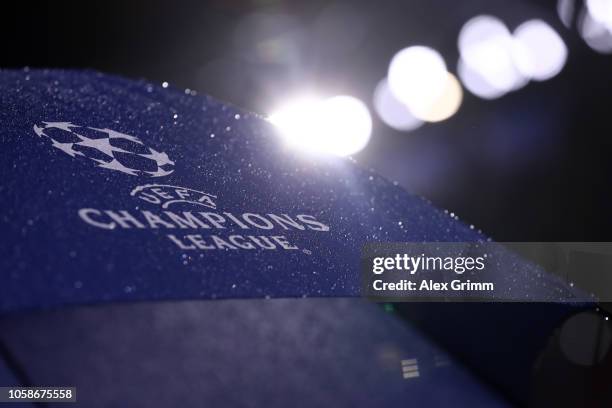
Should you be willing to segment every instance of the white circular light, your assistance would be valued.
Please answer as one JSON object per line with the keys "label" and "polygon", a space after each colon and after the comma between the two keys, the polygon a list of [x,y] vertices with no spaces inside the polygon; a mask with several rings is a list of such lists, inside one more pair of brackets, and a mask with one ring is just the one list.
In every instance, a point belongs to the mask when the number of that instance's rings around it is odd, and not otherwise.
{"label": "white circular light", "polygon": [[535,80],[541,81],[549,79],[553,77],[559,73],[565,64],[568,54],[566,45],[556,31],[542,20],[530,20],[520,25],[514,32],[514,62],[521,73],[525,76]]}
{"label": "white circular light", "polygon": [[456,113],[460,106],[463,98],[463,92],[460,84],[456,77],[450,73],[447,73],[447,78],[443,92],[438,98],[430,107],[428,111],[419,116],[419,118],[429,122],[438,122],[447,119]]}
{"label": "white circular light", "polygon": [[372,127],[372,120],[368,109],[365,104],[358,99],[350,96],[336,96],[323,101],[321,105],[321,119],[323,127],[322,134],[326,137],[327,141],[326,145],[329,152],[344,156],[353,154],[363,149],[367,144],[370,138]]}
{"label": "white circular light", "polygon": [[612,30],[612,2],[609,0],[587,0],[586,4],[589,13],[593,19],[608,28],[608,30]]}
{"label": "white circular light", "polygon": [[431,48],[423,46],[412,46],[399,51],[391,60],[388,71],[388,82],[391,90],[398,100],[403,103],[414,113],[425,111],[436,101],[443,91],[446,84],[447,75],[446,66],[443,59],[438,52]]}
{"label": "white circular light", "polygon": [[612,53],[612,33],[605,25],[598,21],[594,20],[589,12],[584,12],[579,23],[579,31],[586,43],[593,49],[598,52],[606,54]]}
{"label": "white circular light", "polygon": [[513,39],[511,33],[501,20],[491,16],[482,15],[470,19],[462,28],[459,36],[458,43],[461,59],[468,69],[498,92],[504,93],[518,89],[527,83],[528,79],[518,71],[514,64],[513,57]]}
{"label": "white circular light", "polygon": [[575,10],[575,0],[557,0],[557,13],[560,19],[566,28],[570,28],[571,27],[574,14]]}
{"label": "white circular light", "polygon": [[458,75],[465,87],[473,94],[481,98],[490,100],[498,98],[502,96],[506,93],[505,91],[495,87],[488,83],[486,79],[476,71],[469,66],[460,58],[457,69]]}
{"label": "white circular light", "polygon": [[376,112],[383,122],[392,128],[402,131],[408,131],[413,130],[421,126],[423,122],[415,117],[410,111],[405,104],[398,100],[390,90],[387,79],[383,79],[379,83],[374,91],[373,102]]}
{"label": "white circular light", "polygon": [[327,99],[302,98],[289,103],[277,110],[269,116],[268,120],[278,127],[282,136],[290,146],[306,151],[326,153],[344,156],[353,154],[363,149],[367,144],[371,135],[372,123],[369,111],[363,102],[356,98],[349,96],[335,96]]}
{"label": "white circular light", "polygon": [[508,29],[502,21],[494,16],[486,15],[480,15],[470,19],[465,23],[460,31],[458,39],[458,47],[461,53],[469,52],[471,48],[480,44],[484,41],[489,41],[493,39],[501,38],[503,40],[510,37],[510,33]]}
{"label": "white circular light", "polygon": [[285,104],[268,116],[268,120],[272,123],[279,129],[280,133],[289,144],[296,145],[310,139],[316,138],[318,134],[318,130],[316,124],[320,100],[310,96],[305,96],[290,101]]}

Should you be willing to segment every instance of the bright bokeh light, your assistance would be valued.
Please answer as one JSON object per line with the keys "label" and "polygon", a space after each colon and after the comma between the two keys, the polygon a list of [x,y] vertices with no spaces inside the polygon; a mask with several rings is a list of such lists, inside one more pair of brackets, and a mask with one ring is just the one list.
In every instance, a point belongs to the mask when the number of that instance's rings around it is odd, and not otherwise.
{"label": "bright bokeh light", "polygon": [[423,122],[415,117],[411,112],[406,105],[399,101],[391,91],[386,78],[379,82],[374,92],[373,103],[375,109],[378,115],[385,124],[394,129],[402,131],[408,131],[413,130],[421,126]]}
{"label": "bright bokeh light", "polygon": [[423,46],[412,46],[399,51],[391,60],[388,71],[388,83],[391,91],[399,101],[406,105],[413,114],[418,117],[424,112],[428,111],[444,90],[448,74],[446,68],[445,62],[438,52],[431,48]]}
{"label": "bright bokeh light", "polygon": [[587,0],[586,3],[588,11],[593,20],[599,23],[604,26],[609,30],[612,30],[612,1],[608,0]]}
{"label": "bright bokeh light", "polygon": [[483,99],[489,99],[489,100],[498,98],[504,95],[506,91],[492,86],[481,74],[464,63],[460,58],[457,68],[458,75],[465,87],[473,94]]}
{"label": "bright bokeh light", "polygon": [[559,73],[565,64],[568,52],[565,44],[555,30],[542,20],[530,20],[520,25],[514,32],[514,47],[513,51],[514,63],[523,76],[539,81],[550,79]]}
{"label": "bright bokeh light", "polygon": [[578,24],[580,33],[587,44],[595,51],[606,54],[612,53],[612,31],[603,23],[599,20],[595,19],[588,8],[582,13],[582,17]]}
{"label": "bright bokeh light", "polygon": [[483,82],[486,85],[478,88],[491,88],[489,92],[481,92],[481,94],[494,95],[500,95],[521,88],[529,81],[515,66],[513,57],[514,40],[510,32],[501,20],[491,16],[482,15],[470,19],[462,28],[459,36],[458,43],[462,64],[464,64],[464,77],[468,71],[471,77],[478,78],[478,81],[472,81],[471,86],[465,85],[471,92],[475,82]]}
{"label": "bright bokeh light", "polygon": [[[458,66],[458,74],[466,88],[475,95],[485,99],[494,99],[524,86],[531,80],[542,81],[552,78],[560,72],[566,63],[568,52],[567,47],[557,32],[545,22],[541,20],[530,20],[517,27],[512,35],[504,23],[496,17],[481,15],[467,21],[459,34],[458,45],[461,57]],[[564,3],[558,6],[564,14],[568,6]]]}
{"label": "bright bokeh light", "polygon": [[400,130],[409,130],[420,126],[422,121],[435,122],[446,119],[451,116],[457,111],[462,100],[462,88],[454,76],[447,71],[445,62],[439,53],[434,49],[423,46],[411,46],[400,51],[393,57],[389,65],[387,81],[379,84],[375,93],[374,101],[377,111],[383,120],[390,126]]}
{"label": "bright bokeh light", "polygon": [[557,13],[560,19],[566,28],[570,28],[571,27],[574,14],[575,10],[575,0],[557,0]]}
{"label": "bright bokeh light", "polygon": [[289,145],[302,151],[326,153],[341,156],[347,156],[362,150],[367,144],[370,138],[372,127],[372,121],[369,111],[363,102],[356,98],[342,95],[324,99],[306,97],[294,100],[284,105],[269,115],[268,120],[278,128],[282,136]]}
{"label": "bright bokeh light", "polygon": [[442,121],[450,117],[456,113],[460,106],[463,98],[463,91],[459,82],[453,74],[447,72],[447,77],[443,91],[426,112],[422,112],[420,118],[429,122],[437,122]]}

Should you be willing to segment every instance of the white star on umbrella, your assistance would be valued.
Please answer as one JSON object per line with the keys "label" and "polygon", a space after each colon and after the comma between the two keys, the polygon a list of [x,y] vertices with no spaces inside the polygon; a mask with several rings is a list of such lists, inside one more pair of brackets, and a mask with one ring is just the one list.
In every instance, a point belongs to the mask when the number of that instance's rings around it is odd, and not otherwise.
{"label": "white star on umbrella", "polygon": [[143,142],[138,138],[137,137],[126,134],[112,130],[107,128],[101,129],[102,128],[97,128],[89,127],[89,129],[90,129],[102,132],[107,133],[110,139],[117,138],[128,140],[134,142],[134,143],[143,144]]}
{"label": "white star on umbrella", "polygon": [[148,154],[138,154],[142,157],[148,158],[153,160],[156,161],[157,165],[160,167],[167,164],[175,165],[174,161],[170,160],[168,156],[165,152],[159,152],[151,148],[149,148],[150,153]]}
{"label": "white star on umbrella", "polygon": [[35,124],[33,128],[35,133],[38,137],[44,136],[48,136],[44,133],[44,128],[39,126]]}
{"label": "white star on umbrella", "polygon": [[114,158],[113,153],[114,152],[132,153],[125,150],[111,145],[109,138],[91,139],[75,133],[75,135],[81,139],[81,141],[76,143],[78,145],[92,148],[96,149],[109,156]]}
{"label": "white star on umbrella", "polygon": [[102,160],[94,159],[93,160],[99,163],[97,167],[105,168],[107,169],[119,171],[128,174],[133,175],[137,175],[138,171],[130,168],[126,167],[118,161],[119,160],[114,159],[110,162],[106,162]]}
{"label": "white star on umbrella", "polygon": [[[131,175],[137,175],[143,173],[147,174],[152,177],[162,177],[173,173],[173,170],[164,170],[162,166],[176,164],[163,152],[159,152],[152,148],[148,148],[149,153],[145,154],[140,154],[135,152],[122,149],[111,144],[112,139],[122,139],[142,145],[145,145],[138,137],[129,135],[106,128],[102,128],[86,127],[89,129],[106,134],[108,136],[96,139],[81,135],[75,132],[72,128],[80,128],[81,126],[75,125],[70,122],[44,122],[43,120],[42,125],[34,124],[33,131],[39,138],[44,136],[50,140],[53,147],[64,152],[72,157],[81,156],[92,160],[96,162],[98,167],[116,171]],[[115,152],[127,153],[137,155],[155,161],[157,165],[157,169],[153,171],[138,170],[125,166],[114,157]],[[57,129],[71,133],[77,137],[79,141],[75,143],[70,142],[66,143],[59,142],[44,132],[51,128]],[[74,150],[75,145],[94,149],[113,159],[109,162],[88,156],[86,151]]]}
{"label": "white star on umbrella", "polygon": [[73,143],[61,143],[53,139],[52,140],[52,146],[56,148],[73,157],[78,156],[76,155],[84,156],[84,154],[83,153],[79,151],[73,150]]}
{"label": "white star on umbrella", "polygon": [[146,171],[148,172],[145,172],[151,175],[151,177],[160,177],[168,175],[172,173],[173,171],[174,170],[169,170],[167,171],[163,169],[160,167],[158,167],[157,171],[153,172]]}
{"label": "white star on umbrella", "polygon": [[81,127],[77,125],[74,125],[70,122],[48,122],[42,121],[45,125],[45,129],[51,128],[55,128],[66,131],[71,132],[72,132],[71,128],[74,127]]}

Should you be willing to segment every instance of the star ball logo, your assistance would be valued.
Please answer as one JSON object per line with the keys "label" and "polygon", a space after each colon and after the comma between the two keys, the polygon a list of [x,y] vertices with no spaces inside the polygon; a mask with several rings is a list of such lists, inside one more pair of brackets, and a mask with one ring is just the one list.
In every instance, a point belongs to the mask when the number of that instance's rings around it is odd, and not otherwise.
{"label": "star ball logo", "polygon": [[81,158],[90,160],[96,163],[96,167],[116,171],[133,176],[144,175],[151,177],[161,177],[169,175],[173,172],[174,161],[169,158],[167,154],[146,146],[138,137],[126,134],[107,128],[98,128],[75,125],[70,122],[43,122],[39,125],[35,124],[33,128],[35,134],[39,137],[48,140],[54,148],[74,158]]}

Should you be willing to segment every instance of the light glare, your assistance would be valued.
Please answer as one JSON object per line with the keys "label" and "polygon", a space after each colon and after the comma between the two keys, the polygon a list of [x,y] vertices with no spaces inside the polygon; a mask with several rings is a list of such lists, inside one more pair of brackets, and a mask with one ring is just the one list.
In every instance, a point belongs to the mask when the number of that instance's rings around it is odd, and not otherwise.
{"label": "light glare", "polygon": [[587,0],[586,4],[589,13],[594,20],[605,26],[608,30],[612,30],[612,2],[609,0]]}
{"label": "light glare", "polygon": [[362,150],[367,144],[371,135],[372,123],[369,111],[363,102],[356,98],[342,95],[324,99],[319,99],[311,97],[300,98],[289,103],[277,110],[267,118],[279,129],[282,136],[289,145],[304,151],[334,154],[340,156],[347,156]]}
{"label": "light glare", "polygon": [[498,98],[504,95],[506,92],[495,87],[488,83],[486,79],[475,70],[468,66],[464,61],[460,59],[457,68],[458,75],[465,87],[473,94],[481,98],[490,100]]}
{"label": "light glare", "polygon": [[516,66],[523,75],[537,81],[541,81],[549,79],[553,77],[559,73],[565,64],[567,57],[567,47],[557,32],[542,20],[530,20],[520,25],[514,32],[514,51],[513,55]]}
{"label": "light glare", "polygon": [[442,121],[450,117],[456,113],[460,106],[463,98],[463,91],[456,77],[452,73],[447,73],[447,77],[444,89],[442,93],[426,112],[421,112],[419,118],[429,122],[437,122]]}
{"label": "light glare", "polygon": [[582,17],[579,23],[579,27],[580,33],[587,44],[595,51],[606,54],[612,53],[612,34],[609,28],[601,22],[594,19],[589,10],[588,9],[582,13]]}
{"label": "light glare", "polygon": [[[458,41],[458,45],[462,62],[465,66],[462,77],[470,73],[472,77],[486,85],[478,88],[490,88],[495,91],[486,92],[487,95],[497,95],[521,88],[529,81],[515,66],[513,58],[514,47],[512,35],[502,21],[492,16],[482,15],[471,19],[462,27]],[[476,80],[469,86],[465,85],[471,91]]]}
{"label": "light glare", "polygon": [[575,0],[557,0],[557,12],[560,19],[566,28],[570,28],[572,24],[573,15],[574,15],[575,4]]}
{"label": "light glare", "polygon": [[383,79],[378,84],[374,92],[373,101],[374,107],[378,115],[385,124],[394,129],[402,131],[408,131],[413,130],[421,126],[423,122],[415,117],[405,105],[394,96],[389,87],[387,79]]}
{"label": "light glare", "polygon": [[427,111],[434,102],[440,97],[446,85],[447,75],[445,62],[438,52],[431,48],[423,46],[413,46],[404,49],[395,54],[390,63],[388,71],[388,83],[391,90],[397,99],[406,105],[412,113]]}

